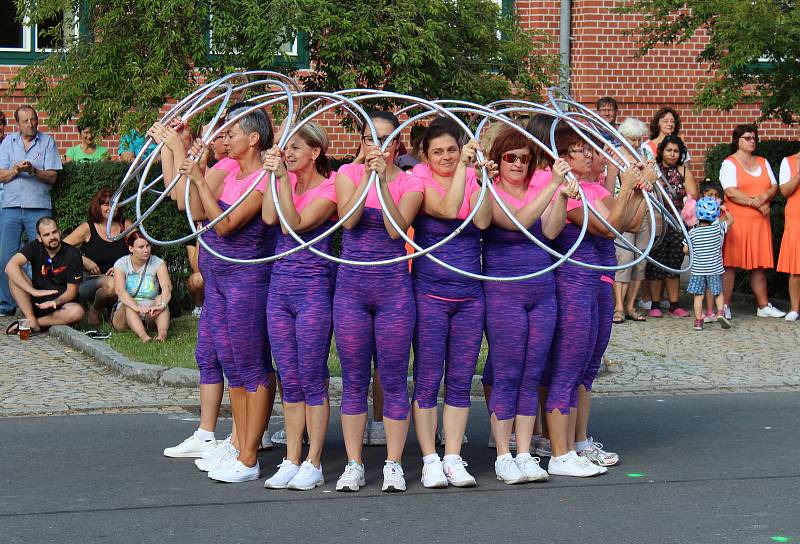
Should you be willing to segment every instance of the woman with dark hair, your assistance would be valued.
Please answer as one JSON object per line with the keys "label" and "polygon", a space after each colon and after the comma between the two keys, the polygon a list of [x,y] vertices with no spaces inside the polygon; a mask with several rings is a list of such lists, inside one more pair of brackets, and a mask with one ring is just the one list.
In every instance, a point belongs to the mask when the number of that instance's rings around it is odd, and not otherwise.
{"label": "woman with dark hair", "polygon": [[730,306],[736,269],[750,270],[750,286],[756,298],[758,317],[784,317],[785,313],[772,306],[768,300],[766,270],[774,266],[770,212],[770,206],[778,192],[778,185],[767,159],[754,154],[758,139],[758,129],[752,125],[737,125],[732,134],[731,155],[724,160],[720,169],[720,182],[724,190],[725,210],[734,217],[734,222],[727,232],[723,249],[723,263],[725,267],[723,278],[723,291],[725,303],[723,311],[726,318],[731,319]]}
{"label": "woman with dark hair", "polygon": [[[603,473],[608,469],[592,464],[586,456],[578,456],[575,443],[579,385],[589,386],[586,379],[592,379],[590,366],[598,334],[597,292],[602,275],[595,271],[565,262],[555,272],[557,316],[550,355],[551,368],[545,378],[549,388],[545,410],[553,455],[547,469],[550,474],[585,477]],[[616,199],[599,183],[582,183],[586,197],[599,213],[619,232],[637,228],[644,211],[642,195],[637,189],[644,184],[639,168],[632,167],[621,173],[620,193]],[[593,150],[568,126],[560,125],[556,132],[556,147],[559,155],[579,179],[592,175]],[[595,239],[615,237],[597,218],[589,214],[588,234],[573,255],[573,259],[592,264],[603,264]],[[562,253],[570,249],[577,239],[581,226],[587,219],[583,214],[582,203],[571,198],[566,205],[568,223],[553,241],[554,248]]]}
{"label": "woman with dark hair", "polygon": [[[227,448],[229,455],[220,456],[208,472],[211,479],[228,482],[242,482],[260,478],[260,469],[256,454],[271,412],[275,384],[267,335],[266,312],[271,266],[230,263],[210,254],[201,246],[199,257],[199,267],[205,280],[205,303],[199,320],[196,357],[201,373],[201,385],[208,384],[221,390],[222,376],[219,370],[220,364],[228,380],[236,435]],[[262,152],[272,147],[274,136],[270,119],[264,112],[247,103],[239,103],[228,109],[227,120],[237,119],[224,133],[228,157],[237,164],[228,171],[211,168],[202,174],[197,163],[187,157],[177,172],[188,177],[191,184],[190,202],[193,218],[207,222],[217,218],[244,194],[259,176],[263,178],[241,204],[202,236],[210,248],[224,255],[241,259],[259,259],[273,254],[275,241],[274,229],[265,225],[261,219],[262,196],[266,189],[266,178],[262,170]],[[204,161],[207,150],[198,139],[191,153]],[[213,440],[213,430],[204,436]]]}
{"label": "woman with dark hair", "polygon": [[[492,431],[496,445],[495,473],[498,479],[508,484],[548,480],[548,474],[538,466],[539,459],[529,454],[538,406],[538,390],[540,379],[545,369],[553,335],[556,306],[553,272],[529,280],[509,282],[484,282],[483,288],[486,301],[486,330],[489,352],[484,372],[484,383],[492,386],[488,402]],[[534,170],[536,147],[526,135],[515,128],[508,127],[496,137],[489,157],[499,164],[499,174],[495,180],[497,194],[518,221],[534,236],[546,243],[555,238],[564,227],[567,197],[576,194],[576,185],[564,182],[569,168],[564,160],[557,160],[551,170]],[[491,225],[483,236],[483,261],[485,274],[495,276],[515,276],[528,274],[552,265],[553,258],[520,232],[498,203],[494,201]],[[516,425],[517,457],[513,458],[510,451],[512,428]]]}
{"label": "woman with dark hair", "polygon": [[135,231],[128,235],[126,241],[130,254],[117,260],[114,265],[115,272],[113,276],[115,289],[119,302],[112,315],[112,325],[117,330],[131,329],[144,343],[154,339],[147,333],[146,325],[155,324],[157,331],[156,341],[162,342],[166,340],[170,322],[170,314],[168,306],[172,292],[172,285],[166,263],[151,252],[151,244],[140,232]]}
{"label": "woman with dark hair", "polygon": [[[483,336],[484,300],[481,282],[463,277],[424,257],[415,261],[412,271],[417,316],[414,334],[414,373],[415,385],[413,401],[414,424],[423,457],[422,482],[424,487],[472,487],[476,483],[474,477],[468,473],[460,455],[462,442],[469,416],[471,386]],[[437,118],[426,130],[421,142],[423,163],[418,164],[411,172],[424,183],[424,198],[422,208],[414,223],[415,241],[423,248],[431,246],[448,235],[463,222],[476,205],[480,190],[476,173],[472,166],[479,146],[474,140],[461,147],[461,128],[449,118]],[[448,264],[477,274],[481,272],[481,232],[491,221],[491,200],[487,194],[472,222],[457,236],[435,253],[436,257]],[[443,421],[445,445],[445,455],[442,461],[436,451],[437,410],[439,389],[443,378],[445,389]]]}
{"label": "woman with dark hair", "polygon": [[[332,328],[333,266],[331,262],[306,250],[281,258],[274,264],[267,305],[267,321],[273,354],[281,379],[287,453],[276,474],[264,482],[267,488],[309,490],[324,483],[321,458],[330,412],[328,393],[328,358]],[[275,173],[281,210],[288,225],[304,239],[312,239],[328,229],[336,212],[335,175],[331,175],[330,163],[326,153],[329,143],[325,131],[316,123],[308,122],[288,141],[283,153],[276,145],[266,153],[264,164],[266,171]],[[263,196],[262,218],[267,225],[278,225],[279,221],[270,186]],[[282,232],[278,237],[276,252],[282,253],[298,245],[281,223]],[[328,237],[313,247],[330,254],[332,238]],[[306,460],[301,459],[304,431],[308,434],[309,451]]]}
{"label": "woman with dark hair", "polygon": [[79,145],[68,148],[64,156],[64,163],[75,161],[80,162],[97,162],[108,158],[108,148],[97,144],[95,140],[95,136],[92,128],[78,123],[77,128],[81,141]]}
{"label": "woman with dark hair", "polygon": [[[658,147],[667,135],[679,136],[682,126],[680,117],[677,111],[670,107],[661,107],[655,114],[651,120],[649,126],[649,140],[645,142],[641,145],[641,150],[647,159],[655,160],[658,151]],[[687,149],[683,158],[683,162],[689,162],[690,157]]]}
{"label": "woman with dark hair", "polygon": [[[116,301],[113,277],[115,261],[129,253],[125,240],[110,241],[107,234],[108,218],[110,211],[110,201],[113,193],[110,187],[102,187],[92,198],[88,207],[88,221],[82,223],[63,239],[65,243],[81,248],[83,255],[84,278],[80,285],[79,294],[88,306],[87,323],[94,326],[100,324],[100,314],[103,309]],[[122,208],[118,206],[109,229],[112,238],[130,226],[131,222],[123,217]]]}
{"label": "woman with dark hair", "polygon": [[[408,266],[404,261],[390,265],[361,267],[340,264],[337,274],[333,308],[334,329],[342,370],[341,420],[348,462],[336,485],[337,491],[358,491],[365,483],[362,455],[363,438],[367,417],[367,398],[373,349],[376,353],[384,397],[383,420],[386,433],[387,454],[383,472],[383,491],[404,491],[406,487],[401,460],[409,426],[410,406],[407,391],[407,373],[416,312]],[[370,176],[374,171],[378,178],[367,194],[365,200],[345,223],[342,244],[342,259],[373,261],[406,255],[404,240],[388,219],[389,214],[404,233],[414,221],[423,199],[421,182],[394,166],[399,141],[395,138],[382,153],[380,147],[399,125],[397,118],[389,112],[376,111],[370,114],[376,133],[372,134],[367,125],[362,133],[364,164],[351,163],[342,166],[335,177],[338,213],[340,217],[350,212],[367,189]],[[387,208],[382,209],[377,191],[381,193]]]}
{"label": "woman with dark hair", "polygon": [[[656,161],[667,181],[659,180],[669,195],[672,202],[679,212],[683,209],[685,198],[697,199],[699,195],[699,188],[691,172],[685,165],[686,149],[682,140],[673,134],[663,138],[657,149]],[[690,314],[678,305],[680,293],[679,275],[668,272],[648,261],[646,266],[645,275],[653,304],[648,314],[651,318],[659,318],[663,316],[660,306],[662,287],[666,287],[669,304],[668,314],[673,317],[686,317]],[[659,218],[656,227],[659,235],[651,252],[651,257],[660,263],[675,269],[681,268],[684,259],[683,248],[683,233]],[[663,228],[663,238],[659,237]]]}

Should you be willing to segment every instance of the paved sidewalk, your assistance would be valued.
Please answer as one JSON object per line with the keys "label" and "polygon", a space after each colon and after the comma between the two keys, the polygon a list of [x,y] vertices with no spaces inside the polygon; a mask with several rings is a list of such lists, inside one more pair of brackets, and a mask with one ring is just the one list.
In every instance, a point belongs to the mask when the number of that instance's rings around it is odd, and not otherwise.
{"label": "paved sidewalk", "polygon": [[[598,395],[626,395],[746,391],[800,390],[800,359],[797,355],[797,347],[800,343],[800,323],[788,323],[781,319],[758,319],[748,307],[737,307],[733,329],[726,331],[711,323],[704,332],[693,331],[691,318],[678,319],[672,318],[652,319],[645,323],[628,322],[614,326],[611,344],[607,354],[608,372],[598,378],[594,388]],[[83,354],[62,344],[50,335],[39,335],[24,343],[15,336],[0,335],[0,416],[128,411],[181,411],[198,403],[197,389],[142,384],[122,377]],[[0,324],[4,331],[11,318],[0,318]]]}

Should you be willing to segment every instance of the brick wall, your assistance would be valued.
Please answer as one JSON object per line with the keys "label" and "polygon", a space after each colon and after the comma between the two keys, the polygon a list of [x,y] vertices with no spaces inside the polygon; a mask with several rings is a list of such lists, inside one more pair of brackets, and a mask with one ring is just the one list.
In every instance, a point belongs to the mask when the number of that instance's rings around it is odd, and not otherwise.
{"label": "brick wall", "polygon": [[[663,105],[671,105],[682,115],[682,134],[692,154],[695,175],[701,175],[705,150],[712,145],[728,141],[734,124],[755,121],[759,115],[758,106],[744,104],[730,112],[720,112],[713,110],[693,111],[692,96],[696,83],[709,76],[707,66],[697,63],[695,59],[702,46],[704,35],[700,35],[688,43],[673,47],[656,49],[644,58],[633,58],[636,51],[634,37],[625,35],[625,31],[633,29],[639,20],[639,16],[615,14],[612,9],[622,0],[573,0],[572,13],[571,89],[574,99],[592,105],[600,96],[613,95],[620,103],[620,120],[632,116],[647,122],[655,111]],[[554,40],[547,53],[558,53],[559,14],[560,0],[516,0],[515,7],[522,26],[543,30],[551,34]],[[351,155],[358,146],[358,135],[342,131],[333,113],[328,113],[319,120],[329,131],[332,144],[331,155]],[[16,71],[16,67],[0,66],[0,107],[11,121],[7,131],[13,130],[12,114],[15,107],[27,100],[22,96],[6,96],[8,82]],[[42,129],[53,134],[61,152],[78,143],[77,133],[73,124],[54,129],[47,126],[46,118],[43,114],[40,119]],[[797,130],[774,120],[761,126],[761,138],[778,139],[797,138]],[[116,138],[106,138],[102,143],[116,152],[118,142]]]}

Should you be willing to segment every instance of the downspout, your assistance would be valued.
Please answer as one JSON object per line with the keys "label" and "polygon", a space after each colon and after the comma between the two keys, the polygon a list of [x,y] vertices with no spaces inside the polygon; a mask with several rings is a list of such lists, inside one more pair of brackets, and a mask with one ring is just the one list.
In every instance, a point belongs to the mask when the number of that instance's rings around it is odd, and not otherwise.
{"label": "downspout", "polygon": [[559,45],[560,67],[560,73],[559,86],[566,94],[570,94],[570,78],[571,80],[570,67],[571,39],[571,12],[572,4],[571,0],[561,0],[560,5]]}

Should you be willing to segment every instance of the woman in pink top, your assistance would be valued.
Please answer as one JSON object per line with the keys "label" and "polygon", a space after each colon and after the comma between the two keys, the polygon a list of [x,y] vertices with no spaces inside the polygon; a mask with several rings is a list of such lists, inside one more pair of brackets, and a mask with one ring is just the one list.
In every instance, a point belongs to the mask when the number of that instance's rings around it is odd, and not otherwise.
{"label": "woman in pink top", "polygon": [[[210,254],[202,247],[198,263],[205,278],[205,306],[200,318],[196,355],[200,368],[220,362],[227,378],[239,449],[209,468],[209,477],[220,481],[239,482],[257,479],[261,473],[256,455],[271,411],[274,383],[266,325],[266,306],[271,266],[230,263]],[[261,153],[273,145],[272,123],[263,111],[255,109],[240,118],[227,129],[224,137],[229,157],[238,162],[238,168],[225,175],[212,175],[216,170],[210,169],[204,176],[194,161],[187,159],[181,165],[178,173],[188,176],[191,183],[190,204],[194,219],[214,220],[243,196],[259,176],[263,177]],[[256,259],[270,256],[274,250],[274,230],[261,221],[262,194],[266,191],[266,180],[262,179],[251,193],[228,215],[202,237],[209,247],[224,255],[244,259]],[[252,105],[242,103],[231,107],[228,114],[229,119]],[[194,155],[207,153],[201,144],[192,149]]]}
{"label": "woman in pink top", "polygon": [[[324,483],[321,458],[330,412],[328,393],[328,358],[332,329],[333,263],[307,250],[301,250],[277,261],[274,265],[267,304],[267,320],[273,355],[281,378],[287,453],[276,474],[264,482],[267,488],[309,490]],[[276,146],[266,153],[265,168],[277,176],[278,200],[286,223],[305,240],[312,239],[329,229],[336,211],[335,177],[326,154],[328,139],[323,128],[309,121],[288,142],[283,152]],[[271,226],[280,222],[270,189],[263,194],[262,219]],[[299,245],[281,222],[282,233],[278,237],[275,253],[279,254]],[[330,235],[313,247],[326,253],[330,252],[332,239]],[[302,460],[302,445],[304,430],[308,433],[309,450],[306,460]]]}

